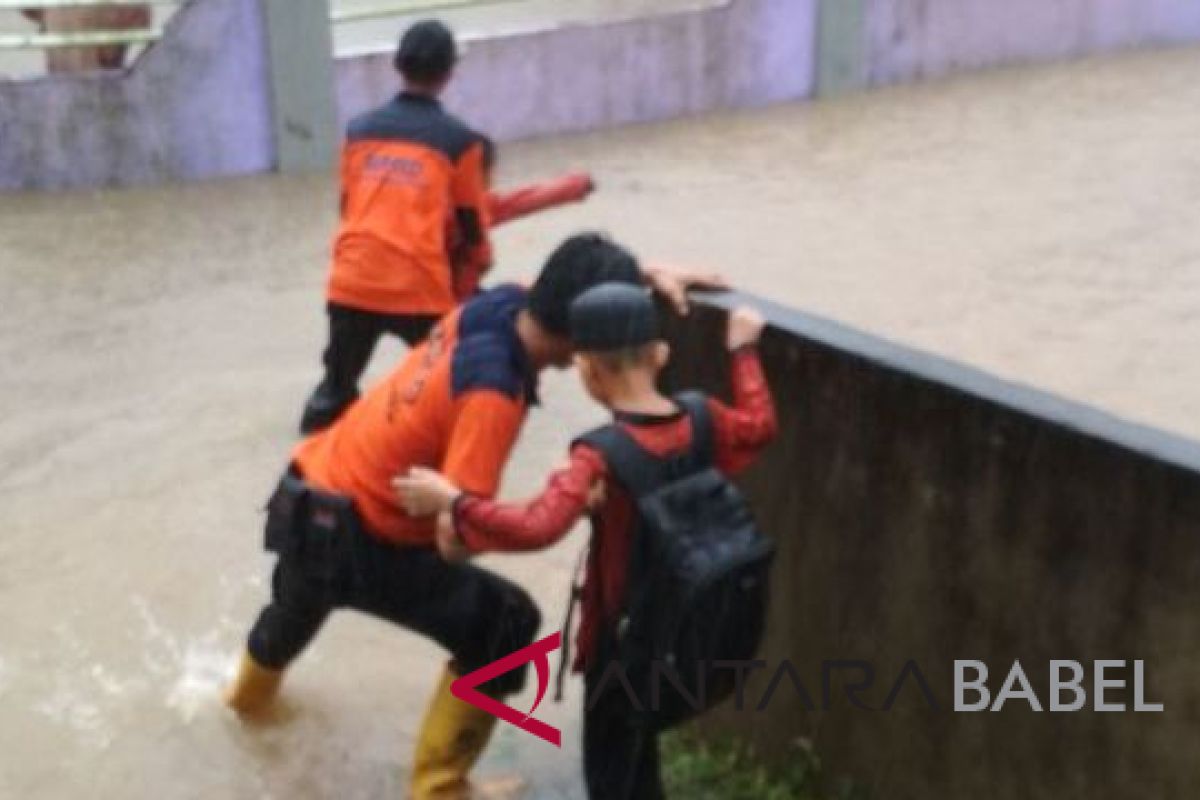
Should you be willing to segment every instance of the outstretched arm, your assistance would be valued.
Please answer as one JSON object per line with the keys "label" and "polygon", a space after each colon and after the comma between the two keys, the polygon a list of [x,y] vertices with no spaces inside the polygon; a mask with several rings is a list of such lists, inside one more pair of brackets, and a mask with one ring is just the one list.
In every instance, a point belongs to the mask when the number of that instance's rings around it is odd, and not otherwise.
{"label": "outstretched arm", "polygon": [[451,511],[452,527],[439,526],[439,548],[448,556],[463,548],[472,553],[495,551],[525,551],[541,549],[554,544],[567,534],[588,508],[604,474],[603,460],[591,449],[582,446],[574,448],[568,465],[552,474],[541,493],[525,503],[502,503],[461,491],[451,482],[436,472],[417,468],[395,481],[396,488],[409,512],[422,515]]}
{"label": "outstretched arm", "polygon": [[489,195],[490,223],[492,227],[560,205],[582,201],[594,190],[594,182],[589,174],[580,172],[567,174],[554,180],[529,185],[505,192],[493,192]]}

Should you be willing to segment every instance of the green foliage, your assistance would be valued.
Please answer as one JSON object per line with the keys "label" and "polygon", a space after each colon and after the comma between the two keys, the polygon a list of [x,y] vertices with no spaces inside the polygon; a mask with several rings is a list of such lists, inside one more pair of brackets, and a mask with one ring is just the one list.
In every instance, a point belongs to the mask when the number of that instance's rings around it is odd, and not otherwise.
{"label": "green foliage", "polygon": [[686,798],[690,800],[830,800],[821,791],[821,764],[818,756],[806,740],[798,740],[794,745],[794,753],[777,768],[767,768],[748,745],[733,739],[706,741],[686,732],[674,732],[663,737],[662,744],[663,777],[668,797]]}

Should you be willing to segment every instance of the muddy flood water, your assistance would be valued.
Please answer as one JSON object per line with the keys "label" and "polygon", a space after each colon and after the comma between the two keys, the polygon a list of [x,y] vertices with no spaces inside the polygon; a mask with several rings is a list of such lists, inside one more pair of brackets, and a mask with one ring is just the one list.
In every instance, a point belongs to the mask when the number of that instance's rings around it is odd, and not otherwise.
{"label": "muddy flood water", "polygon": [[[244,730],[215,701],[250,621],[264,599],[269,560],[261,551],[261,506],[287,456],[301,404],[317,375],[325,331],[321,297],[335,197],[331,179],[264,177],[177,188],[0,197],[0,522],[0,798],[377,798],[402,796],[413,734],[443,655],[425,641],[352,613],[336,614],[285,684],[288,724],[265,730]],[[590,203],[512,225],[499,236],[499,278],[527,278],[561,237],[586,226],[609,230],[647,257],[717,267],[747,289],[1158,426],[1200,438],[1200,230],[1195,217],[1200,202],[1200,51],[1179,51],[993,74],[812,104],[505,147],[503,184],[582,167],[594,170],[601,188]],[[578,694],[562,705],[538,712],[565,732],[562,752],[502,724],[483,771],[524,772],[541,798],[578,797]],[[505,495],[522,496],[561,458],[569,434],[598,419],[568,374],[551,376],[505,481]],[[486,560],[533,590],[550,632],[561,620],[570,569],[584,538],[578,532],[568,543],[542,555]],[[403,351],[391,343],[375,356],[375,375]]]}

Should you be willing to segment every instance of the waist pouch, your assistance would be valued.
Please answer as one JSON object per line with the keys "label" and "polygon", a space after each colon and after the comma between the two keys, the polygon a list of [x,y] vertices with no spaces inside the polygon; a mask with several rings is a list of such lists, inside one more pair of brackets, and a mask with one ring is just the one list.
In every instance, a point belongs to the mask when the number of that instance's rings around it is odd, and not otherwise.
{"label": "waist pouch", "polygon": [[354,535],[358,528],[358,517],[349,497],[316,488],[305,482],[294,469],[290,469],[281,479],[267,505],[267,523],[265,529],[265,548],[298,565],[311,577],[326,583],[340,585],[346,580],[351,570],[351,553]]}

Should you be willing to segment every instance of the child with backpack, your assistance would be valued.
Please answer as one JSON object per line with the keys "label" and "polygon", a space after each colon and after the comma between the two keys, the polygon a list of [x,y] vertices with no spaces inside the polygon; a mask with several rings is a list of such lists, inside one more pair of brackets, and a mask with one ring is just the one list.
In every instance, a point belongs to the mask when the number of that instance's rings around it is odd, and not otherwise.
{"label": "child with backpack", "polygon": [[[584,768],[589,797],[607,800],[661,798],[657,734],[731,694],[731,680],[713,670],[714,662],[752,659],[761,631],[772,545],[758,533],[746,503],[727,478],[748,466],[776,433],[775,410],[755,347],[765,322],[757,312],[741,307],[730,314],[726,339],[731,361],[733,407],[694,391],[668,398],[655,385],[670,351],[659,335],[656,310],[651,298],[638,287],[603,284],[580,295],[570,309],[570,331],[582,380],[591,396],[613,412],[614,421],[574,442],[568,466],[554,473],[539,496],[523,504],[500,503],[465,494],[434,470],[414,469],[394,482],[410,514],[443,514],[438,545],[447,559],[462,559],[473,553],[536,550],[563,538],[583,514],[591,512],[593,530],[581,600],[581,617],[574,670],[585,675]],[[667,674],[679,691],[671,696]]]}

